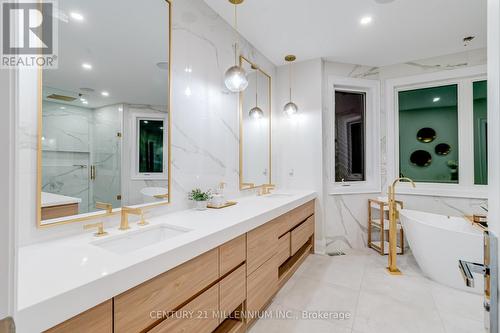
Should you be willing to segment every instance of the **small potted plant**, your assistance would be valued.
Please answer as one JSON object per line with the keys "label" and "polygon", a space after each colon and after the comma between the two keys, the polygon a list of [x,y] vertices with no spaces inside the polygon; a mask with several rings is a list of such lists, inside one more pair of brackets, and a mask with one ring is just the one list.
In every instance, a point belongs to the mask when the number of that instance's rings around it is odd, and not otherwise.
{"label": "small potted plant", "polygon": [[189,200],[191,200],[195,202],[195,208],[198,210],[206,210],[207,208],[208,202],[212,197],[211,191],[210,190],[203,192],[201,189],[197,188],[189,192],[188,196]]}

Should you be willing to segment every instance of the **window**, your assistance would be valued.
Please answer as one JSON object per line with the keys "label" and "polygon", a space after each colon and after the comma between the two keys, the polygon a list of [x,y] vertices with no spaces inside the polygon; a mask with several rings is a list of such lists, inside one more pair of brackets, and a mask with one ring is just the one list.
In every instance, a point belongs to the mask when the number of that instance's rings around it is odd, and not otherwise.
{"label": "window", "polygon": [[459,172],[458,163],[459,146],[458,137],[458,84],[426,88],[400,91],[398,96],[399,106],[399,173],[401,177],[408,177],[417,182],[444,183],[458,183]]}
{"label": "window", "polygon": [[485,76],[486,65],[385,80],[385,94],[388,119],[387,142],[387,176],[388,182],[399,176],[406,176],[420,183],[414,189],[408,184],[399,184],[398,192],[408,194],[474,198],[487,198],[487,148],[487,97]]}
{"label": "window", "polygon": [[365,96],[365,92],[350,92],[337,90],[335,93],[335,182],[352,181],[364,181],[365,179]]}
{"label": "window", "polygon": [[487,153],[488,149],[487,142],[487,80],[473,82],[473,115],[474,123],[473,121],[474,131],[474,184],[479,185],[486,185],[488,177],[488,166]]}
{"label": "window", "polygon": [[163,134],[164,124],[163,120],[155,120],[139,119],[138,149],[139,171],[141,173],[163,173],[163,143],[164,145]]}
{"label": "window", "polygon": [[138,113],[133,115],[132,122],[133,126],[132,133],[135,133],[133,155],[135,158],[135,163],[132,164],[132,179],[138,179],[161,180],[167,179],[167,157],[165,146],[165,141],[167,137],[167,119],[153,113]]}
{"label": "window", "polygon": [[381,175],[380,165],[381,145],[379,130],[380,126],[379,81],[372,80],[331,76],[328,78],[329,92],[332,102],[329,115],[331,117],[329,141],[326,142],[326,148],[330,153],[330,170],[328,188],[329,194],[360,193],[380,193]]}

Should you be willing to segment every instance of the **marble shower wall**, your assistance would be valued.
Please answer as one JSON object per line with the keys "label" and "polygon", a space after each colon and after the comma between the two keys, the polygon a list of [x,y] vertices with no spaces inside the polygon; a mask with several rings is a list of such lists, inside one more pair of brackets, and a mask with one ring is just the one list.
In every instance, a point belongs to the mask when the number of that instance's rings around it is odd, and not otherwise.
{"label": "marble shower wall", "polygon": [[[185,208],[190,206],[186,193],[194,187],[213,188],[221,181],[227,183],[226,194],[232,196],[245,195],[238,190],[239,149],[238,94],[230,93],[224,86],[223,77],[225,70],[234,64],[233,44],[235,37],[234,30],[202,0],[173,0],[172,75],[172,204],[147,213],[151,215]],[[37,72],[23,69],[20,74],[19,83],[17,134],[18,167],[16,188],[20,189],[17,195],[16,220],[19,227],[19,245],[24,245],[72,233],[81,232],[81,224],[77,223],[52,228],[36,229],[35,189],[36,179],[36,152]],[[248,42],[241,38],[240,52],[249,60],[259,65],[274,78],[277,68]],[[184,71],[187,67],[191,68],[191,72]]]}
{"label": "marble shower wall", "polygon": [[[326,125],[331,121],[328,96],[326,92],[323,97],[323,112],[324,148],[323,152],[325,169],[324,178],[326,252],[347,248],[361,248],[367,246],[367,221],[368,217],[367,200],[381,195],[383,193],[363,194],[329,195],[326,191],[330,173],[329,147],[329,131]],[[384,194],[387,187],[387,151],[386,147],[387,127],[387,113],[385,109],[385,79],[409,76],[466,67],[486,64],[486,49],[479,49],[456,54],[382,67],[374,67],[358,65],[336,63],[328,60],[324,62],[323,81],[326,89],[326,81],[329,75],[333,75],[369,79],[380,80],[381,84],[381,166],[382,190]],[[406,195],[401,197],[405,203],[405,207],[435,213],[457,216],[481,211],[479,205],[485,200],[428,196],[416,196]]]}

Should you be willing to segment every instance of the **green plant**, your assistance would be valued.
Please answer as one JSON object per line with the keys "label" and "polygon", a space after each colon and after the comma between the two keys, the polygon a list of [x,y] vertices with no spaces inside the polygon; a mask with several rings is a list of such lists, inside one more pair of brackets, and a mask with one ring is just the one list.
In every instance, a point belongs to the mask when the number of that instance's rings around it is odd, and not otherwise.
{"label": "green plant", "polygon": [[189,192],[188,195],[189,200],[198,201],[207,201],[211,199],[212,198],[212,194],[210,190],[203,192],[201,189],[197,188]]}

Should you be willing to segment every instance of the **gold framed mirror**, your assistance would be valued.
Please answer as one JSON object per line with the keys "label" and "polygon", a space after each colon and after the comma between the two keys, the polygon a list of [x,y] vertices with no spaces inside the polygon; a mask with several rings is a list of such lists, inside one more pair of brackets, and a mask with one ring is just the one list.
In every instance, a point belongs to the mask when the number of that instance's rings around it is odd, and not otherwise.
{"label": "gold framed mirror", "polygon": [[171,63],[172,9],[170,0],[154,0],[139,4],[134,0],[87,1],[65,0],[58,5],[59,35],[58,69],[39,71],[38,94],[37,195],[37,227],[45,227],[87,220],[120,213],[122,207],[151,207],[171,203]]}
{"label": "gold framed mirror", "polygon": [[271,164],[271,106],[272,80],[271,76],[261,69],[258,65],[251,62],[243,56],[240,56],[240,66],[244,68],[247,73],[249,83],[247,88],[239,94],[240,145],[239,150],[239,180],[240,190],[255,188],[267,184],[271,184],[272,175]]}

